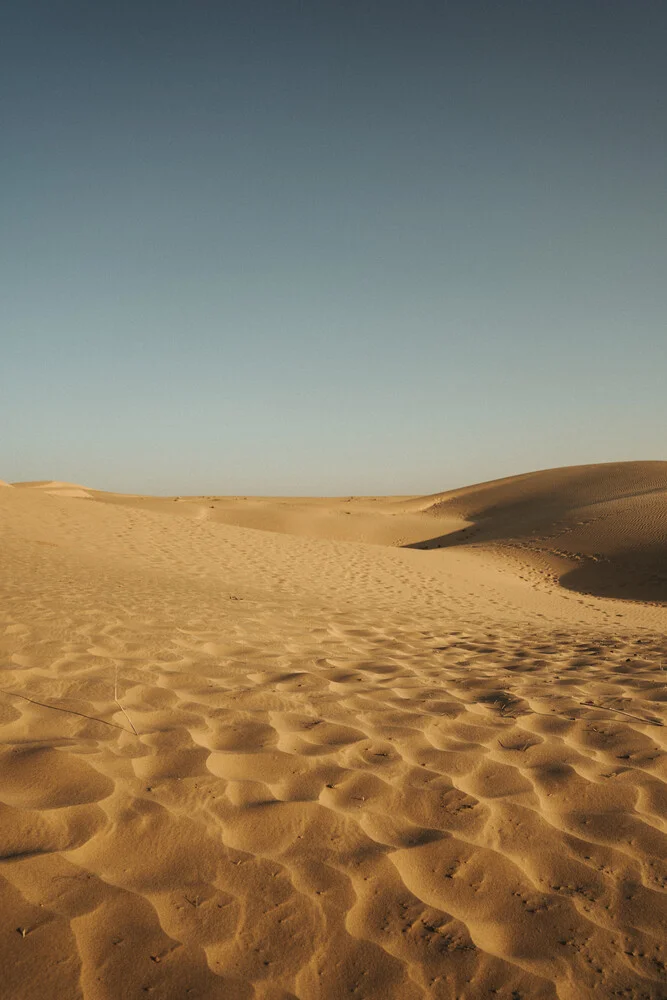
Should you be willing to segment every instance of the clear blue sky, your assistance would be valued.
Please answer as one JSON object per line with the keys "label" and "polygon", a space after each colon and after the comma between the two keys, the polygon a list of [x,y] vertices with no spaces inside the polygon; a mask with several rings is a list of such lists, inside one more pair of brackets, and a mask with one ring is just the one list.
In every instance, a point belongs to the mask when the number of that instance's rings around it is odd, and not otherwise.
{"label": "clear blue sky", "polygon": [[428,492],[543,467],[601,461],[667,457],[667,4],[659,0],[572,0],[480,3],[475,0],[188,0],[89,2],[10,0],[0,13],[0,70],[3,96],[0,238],[0,478],[59,478],[124,491],[302,494]]}

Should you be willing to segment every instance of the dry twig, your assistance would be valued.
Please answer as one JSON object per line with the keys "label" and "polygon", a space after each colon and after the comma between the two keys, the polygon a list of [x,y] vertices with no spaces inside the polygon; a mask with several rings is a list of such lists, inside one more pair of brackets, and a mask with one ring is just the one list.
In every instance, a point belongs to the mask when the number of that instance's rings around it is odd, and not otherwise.
{"label": "dry twig", "polygon": [[581,702],[577,703],[585,707],[594,708],[615,713],[622,714],[630,718],[645,724],[653,725],[661,727],[665,725],[662,720],[654,718],[647,718],[638,716],[625,710],[602,705],[591,702]]}
{"label": "dry twig", "polygon": [[120,702],[118,698],[118,667],[116,664],[115,671],[114,699],[116,703],[128,722],[135,736],[139,735],[132,721]]}
{"label": "dry twig", "polygon": [[[18,692],[5,689],[0,689],[2,693],[20,698],[38,706],[82,717],[91,721],[99,722],[110,727],[120,729],[121,731],[128,732],[126,728],[116,723],[108,721],[104,719],[92,716],[73,710],[41,702],[37,700],[24,695]],[[133,732],[137,735],[136,731],[133,726]]]}

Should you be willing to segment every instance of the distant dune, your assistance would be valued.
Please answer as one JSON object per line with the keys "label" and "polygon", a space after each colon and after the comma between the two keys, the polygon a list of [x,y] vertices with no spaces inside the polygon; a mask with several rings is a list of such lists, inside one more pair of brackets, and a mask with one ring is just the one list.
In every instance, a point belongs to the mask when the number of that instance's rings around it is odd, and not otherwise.
{"label": "distant dune", "polygon": [[570,467],[525,474],[423,497],[271,498],[263,497],[187,496],[166,498],[106,493],[70,483],[47,481],[14,484],[18,487],[33,487],[53,495],[84,498],[262,530],[303,536],[430,549],[458,546],[485,547],[512,557],[512,563],[552,574],[566,588],[595,595],[646,601],[667,601],[667,462],[653,461]]}
{"label": "distant dune", "polygon": [[650,462],[550,470],[424,497],[263,498],[127,496],[53,480],[0,489],[0,994],[10,1000],[108,1000],[145,996],[210,1000],[597,1000],[602,997],[667,998],[667,613],[664,584],[667,463]]}
{"label": "distant dune", "polygon": [[77,484],[59,481],[50,481],[19,482],[12,485],[21,488],[33,488],[42,490],[48,494],[72,497],[86,498],[90,498],[91,494],[83,487]]}

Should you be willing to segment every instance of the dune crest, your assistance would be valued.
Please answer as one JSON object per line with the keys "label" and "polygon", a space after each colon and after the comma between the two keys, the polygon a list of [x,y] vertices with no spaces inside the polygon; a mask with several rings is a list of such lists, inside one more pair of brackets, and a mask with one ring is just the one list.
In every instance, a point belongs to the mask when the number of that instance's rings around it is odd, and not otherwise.
{"label": "dune crest", "polygon": [[628,463],[537,473],[427,497],[307,499],[125,496],[49,480],[0,492],[0,663],[0,951],[7,997],[100,1000],[137,996],[286,1000],[471,1000],[519,997],[579,1000],[616,996],[663,1000],[667,993],[667,684],[667,608],[659,601],[604,599],[568,588],[567,573],[588,565],[622,573],[626,551],[660,551],[667,463]]}
{"label": "dune crest", "polygon": [[90,498],[91,494],[86,488],[78,484],[59,481],[50,481],[45,481],[25,482],[12,484],[17,487],[37,489],[51,495],[78,498]]}

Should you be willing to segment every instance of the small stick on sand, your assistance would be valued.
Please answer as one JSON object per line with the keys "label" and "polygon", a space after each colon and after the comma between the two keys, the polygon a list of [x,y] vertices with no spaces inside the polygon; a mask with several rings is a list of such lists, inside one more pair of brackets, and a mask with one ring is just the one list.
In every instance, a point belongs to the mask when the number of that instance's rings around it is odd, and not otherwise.
{"label": "small stick on sand", "polygon": [[662,727],[665,725],[663,721],[659,719],[649,719],[635,715],[624,710],[610,707],[590,702],[578,702],[584,707],[591,707],[610,712],[622,714],[628,717],[646,724]]}
{"label": "small stick on sand", "polygon": [[[49,709],[77,716],[128,732],[126,728],[113,722],[73,710],[50,704],[44,703],[15,691],[2,688],[0,691],[8,695],[20,698],[32,704]],[[136,735],[140,735],[132,727]]]}
{"label": "small stick on sand", "polygon": [[118,698],[118,667],[116,664],[115,670],[114,699],[116,703],[128,722],[134,734],[139,737],[139,735],[132,721],[120,702]]}

